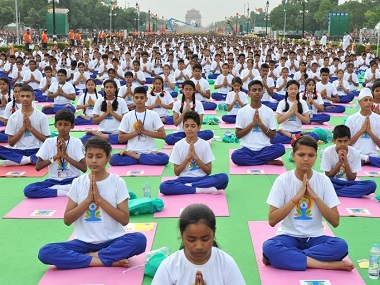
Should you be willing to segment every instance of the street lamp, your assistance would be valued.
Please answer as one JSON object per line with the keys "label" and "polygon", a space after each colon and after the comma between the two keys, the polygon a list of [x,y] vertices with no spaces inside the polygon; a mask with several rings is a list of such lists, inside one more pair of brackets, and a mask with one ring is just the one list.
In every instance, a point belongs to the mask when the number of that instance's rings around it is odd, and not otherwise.
{"label": "street lamp", "polygon": [[267,34],[268,24],[268,18],[269,4],[269,0],[267,0],[266,5],[266,22],[265,20],[266,24],[266,30],[265,34],[267,38],[268,32]]}
{"label": "street lamp", "polygon": [[248,35],[248,31],[250,19],[250,12],[249,14],[250,10],[249,7],[249,3],[246,4],[248,5],[247,12],[247,21],[246,25],[247,23],[246,30],[247,35]]}
{"label": "street lamp", "polygon": [[137,2],[136,1],[136,5],[137,17],[137,34],[139,34],[139,20],[140,22],[139,15],[140,17],[139,12],[139,6]]}
{"label": "street lamp", "polygon": [[[47,2],[52,2],[53,22],[53,41],[56,41],[57,40],[56,29],[56,21],[55,6],[55,2],[59,3],[59,0],[50,0]],[[17,13],[17,0],[16,1],[16,15]],[[17,14],[16,17],[17,19]],[[17,24],[17,21],[16,22]]]}
{"label": "street lamp", "polygon": [[286,0],[282,0],[282,3],[284,7],[284,24],[283,33],[283,37],[286,38],[286,25],[287,9],[287,2]]}
{"label": "street lamp", "polygon": [[148,27],[148,32],[152,31],[151,30],[151,25],[150,20],[151,22],[150,8],[148,11],[148,22],[149,20]]}
{"label": "street lamp", "polygon": [[300,38],[304,38],[305,30],[305,0],[303,0],[302,3],[302,9],[303,13],[301,14],[303,14],[302,23],[302,37]]}

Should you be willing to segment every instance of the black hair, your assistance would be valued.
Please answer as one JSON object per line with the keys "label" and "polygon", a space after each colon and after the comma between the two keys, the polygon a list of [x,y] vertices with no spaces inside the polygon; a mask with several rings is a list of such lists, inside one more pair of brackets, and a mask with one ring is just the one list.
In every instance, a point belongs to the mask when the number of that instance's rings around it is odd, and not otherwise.
{"label": "black hair", "polygon": [[90,148],[98,148],[104,150],[105,154],[106,152],[106,156],[108,156],[111,154],[112,148],[112,147],[108,140],[106,140],[106,139],[94,136],[95,137],[90,138],[85,144],[85,151],[87,154],[87,150]]}
{"label": "black hair", "polygon": [[34,94],[34,90],[33,89],[30,85],[26,84],[23,84],[20,90],[20,92],[32,92],[30,93]]}
{"label": "black hair", "polygon": [[[114,86],[115,90],[114,99],[112,103],[112,107],[115,112],[118,108],[119,103],[117,99],[118,98],[117,93],[118,95],[118,90],[117,85],[115,81],[111,79],[108,79],[104,81],[103,86],[105,87],[107,83],[112,83]],[[100,110],[103,112],[105,112],[107,109],[107,104],[106,93],[104,90],[104,101],[102,102]]]}
{"label": "black hair", "polygon": [[[17,105],[16,104],[16,99],[14,95],[14,94],[13,92],[12,105],[12,106],[10,110],[11,112],[12,115],[16,110]],[[13,91],[16,87],[20,87],[20,88],[24,85],[21,83],[17,83],[13,86]]]}
{"label": "black hair", "polygon": [[56,113],[54,119],[55,117],[55,123],[56,123],[61,120],[65,120],[70,122],[72,126],[73,125],[74,125],[75,116],[73,112],[71,110],[65,109],[61,109]]}
{"label": "black hair", "polygon": [[[315,83],[314,84],[313,96],[313,100],[317,99],[318,95],[316,89],[316,83],[314,79],[313,78],[309,78],[305,80],[305,86],[306,86],[311,82]],[[306,101],[307,99],[307,88],[305,88],[305,90],[302,96],[302,99]]]}
{"label": "black hair", "polygon": [[85,66],[84,62],[80,62],[76,65],[79,67],[80,66],[84,66],[85,68]]}
{"label": "black hair", "polygon": [[202,65],[198,63],[197,63],[193,66],[193,70],[198,69],[202,71],[203,69],[202,70]]}
{"label": "black hair", "polygon": [[[11,94],[11,87],[10,80],[6,77],[2,77],[1,76],[0,81],[4,81],[6,85],[7,83],[8,87],[8,97],[7,101],[8,103],[12,101]],[[32,94],[34,92],[33,88],[32,90]]]}
{"label": "black hair", "polygon": [[241,78],[239,77],[234,77],[232,80],[231,84],[233,85],[235,83],[239,83],[241,87],[240,86],[240,91],[242,91],[242,87],[243,83]]}
{"label": "black hair", "polygon": [[263,85],[261,81],[259,80],[251,80],[253,81],[249,82],[248,87],[248,91],[250,90],[251,86],[256,85],[260,85],[262,89],[263,87]]}
{"label": "black hair", "polygon": [[57,72],[58,75],[60,73],[65,75],[66,76],[67,76],[67,72],[66,69],[59,69]]}
{"label": "black hair", "polygon": [[[300,103],[299,93],[297,93],[296,97],[297,105],[297,109],[298,113],[303,114],[303,110],[301,102]],[[287,112],[289,109],[289,104],[287,100],[289,95],[288,96],[288,91],[286,90],[285,99],[284,97],[285,103],[285,109],[284,107],[283,112]],[[300,86],[300,84],[295,80],[289,80],[286,85],[286,88],[287,90],[290,85],[297,85],[298,89]]]}
{"label": "black hair", "polygon": [[[184,209],[181,214],[179,220],[178,225],[181,236],[182,236],[188,226],[192,224],[196,224],[201,222],[208,226],[215,234],[216,228],[216,220],[215,215],[211,209],[207,205],[201,204],[191,204]],[[213,246],[218,247],[217,241],[213,240]],[[183,240],[181,243],[180,249],[184,248]]]}
{"label": "black hair", "polygon": [[143,95],[147,96],[147,91],[143,86],[139,86],[135,88],[133,93],[136,94],[145,94]]}
{"label": "black hair", "polygon": [[[194,111],[196,106],[195,93],[195,83],[191,80],[185,80],[182,85],[182,88],[183,90],[186,85],[190,85],[193,89],[194,91],[192,97],[193,105],[192,110]],[[184,105],[185,99],[184,93],[181,100],[181,102],[180,113],[182,113]]]}
{"label": "black hair", "polygon": [[269,68],[269,64],[268,63],[264,63],[261,65],[261,69],[266,68],[270,69]]}
{"label": "black hair", "polygon": [[380,87],[380,79],[376,79],[373,84],[372,89],[371,87],[372,92],[374,92],[376,88]]}
{"label": "black hair", "polygon": [[329,68],[325,67],[324,67],[320,69],[320,74],[325,73],[331,74],[330,73],[330,72]]}
{"label": "black hair", "polygon": [[301,145],[308,146],[314,148],[317,153],[318,147],[318,145],[316,140],[311,136],[307,135],[303,136],[299,134],[298,134],[294,140],[293,138],[292,145],[291,143],[293,150],[293,154],[298,150],[298,146]]}
{"label": "black hair", "polygon": [[333,139],[342,138],[347,136],[349,140],[351,137],[351,133],[349,127],[348,127],[345,125],[338,125],[334,127],[333,132]]}
{"label": "black hair", "polygon": [[124,74],[125,79],[127,76],[133,77],[133,73],[130,71],[126,71]]}
{"label": "black hair", "polygon": [[[156,80],[160,80],[162,85],[162,89],[159,95],[161,96],[159,97],[164,97],[165,93],[164,88],[164,82],[162,77],[160,76],[156,76],[153,81],[153,86],[154,85],[154,83]],[[155,96],[157,95],[154,93],[155,88],[153,87],[152,87],[150,94],[150,95]],[[167,66],[166,64],[165,66]]]}
{"label": "black hair", "polygon": [[44,69],[45,73],[47,71],[51,71],[52,73],[52,69],[51,66],[45,66]]}
{"label": "black hair", "polygon": [[184,114],[183,123],[184,123],[189,119],[193,119],[198,126],[202,125],[201,124],[200,119],[200,115],[195,111],[190,111]]}

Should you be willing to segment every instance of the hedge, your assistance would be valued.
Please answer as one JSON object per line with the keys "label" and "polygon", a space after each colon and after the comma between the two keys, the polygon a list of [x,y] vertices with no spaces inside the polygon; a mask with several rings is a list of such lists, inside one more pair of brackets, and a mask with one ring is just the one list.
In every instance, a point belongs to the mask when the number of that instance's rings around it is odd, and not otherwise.
{"label": "hedge", "polygon": [[[9,48],[9,46],[3,46],[1,47],[0,48],[0,52],[3,53],[8,54]],[[59,48],[62,50],[64,49],[67,43],[68,42],[57,42]],[[14,51],[16,52],[18,48],[21,48],[23,51],[25,47],[25,45],[23,44],[19,45],[14,45]],[[84,42],[84,46],[87,47],[91,46],[90,45],[90,41],[89,40],[85,40]],[[52,47],[54,44],[53,42],[49,42],[48,45],[48,49]],[[40,46],[41,48],[41,45]]]}

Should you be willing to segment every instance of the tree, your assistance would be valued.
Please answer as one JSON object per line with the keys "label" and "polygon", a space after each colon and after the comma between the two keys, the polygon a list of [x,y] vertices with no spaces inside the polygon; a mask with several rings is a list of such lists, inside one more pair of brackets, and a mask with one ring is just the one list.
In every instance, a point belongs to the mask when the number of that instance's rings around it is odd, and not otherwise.
{"label": "tree", "polygon": [[321,0],[320,2],[319,9],[314,15],[314,17],[313,17],[318,24],[320,30],[325,30],[327,29],[328,21],[327,22],[328,17],[328,13],[332,11],[336,10],[337,7],[335,3],[331,3],[331,1],[329,0]]}
{"label": "tree", "polygon": [[344,12],[348,12],[350,16],[350,30],[355,31],[353,30],[358,30],[363,27],[366,26],[367,18],[362,16],[366,13],[367,9],[368,11],[368,6],[365,4],[355,1],[348,1],[338,6],[336,11]]}
{"label": "tree", "polygon": [[3,2],[0,6],[0,30],[4,28],[3,27],[13,22],[15,22],[16,16],[15,18],[14,6],[12,2],[10,1],[3,1]]}

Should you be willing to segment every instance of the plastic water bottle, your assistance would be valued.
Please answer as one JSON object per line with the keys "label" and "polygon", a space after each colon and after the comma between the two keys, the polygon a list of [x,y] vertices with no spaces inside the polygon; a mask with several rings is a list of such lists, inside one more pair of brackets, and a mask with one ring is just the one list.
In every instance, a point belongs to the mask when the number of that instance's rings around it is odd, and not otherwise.
{"label": "plastic water bottle", "polygon": [[146,256],[146,261],[148,261],[152,258],[151,257],[160,252],[166,255],[167,256],[169,256],[171,252],[171,249],[167,247],[161,247],[161,248],[148,252],[147,251],[145,258]]}
{"label": "plastic water bottle", "polygon": [[143,194],[144,198],[151,198],[151,188],[148,182],[146,182],[143,188]]}
{"label": "plastic water bottle", "polygon": [[378,279],[379,277],[379,268],[380,254],[380,250],[378,246],[378,244],[373,244],[372,248],[370,250],[369,264],[368,271],[368,275],[370,279]]}

